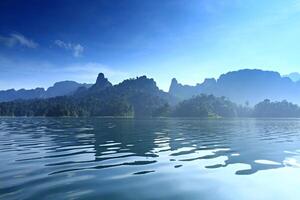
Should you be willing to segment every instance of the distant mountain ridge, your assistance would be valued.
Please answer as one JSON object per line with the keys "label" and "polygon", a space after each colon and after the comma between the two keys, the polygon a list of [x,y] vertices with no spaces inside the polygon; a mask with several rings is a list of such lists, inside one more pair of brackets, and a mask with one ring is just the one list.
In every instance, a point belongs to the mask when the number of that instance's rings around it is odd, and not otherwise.
{"label": "distant mountain ridge", "polygon": [[251,106],[265,99],[271,99],[274,101],[278,101],[287,100],[295,103],[300,104],[300,82],[293,82],[290,78],[286,77],[282,77],[278,72],[258,70],[259,69],[244,69],[242,70],[234,71],[223,74],[217,79],[207,79],[202,83],[195,86],[183,85],[178,83],[176,79],[173,79],[170,86],[169,93],[174,96],[182,100],[190,98],[193,96],[201,94],[211,94],[217,96],[224,96],[228,98],[232,101],[236,103],[241,104],[250,103]]}
{"label": "distant mountain ridge", "polygon": [[24,100],[35,99],[45,99],[59,96],[72,95],[75,97],[87,96],[86,95],[99,97],[99,95],[105,96],[108,92],[110,94],[117,90],[130,92],[133,87],[135,92],[138,88],[143,88],[143,91],[147,90],[149,94],[159,94],[159,96],[168,99],[168,103],[173,105],[182,100],[188,99],[194,96],[202,94],[210,95],[211,94],[217,97],[226,97],[233,102],[239,104],[244,105],[246,104],[252,106],[266,99],[270,99],[273,101],[279,101],[286,100],[300,105],[300,81],[292,81],[289,77],[281,76],[278,72],[270,71],[265,71],[257,69],[241,69],[243,70],[234,71],[223,74],[217,79],[211,78],[206,78],[203,82],[193,86],[180,84],[175,78],[173,78],[168,92],[164,92],[159,89],[153,79],[149,79],[145,76],[137,77],[137,79],[131,79],[125,80],[121,83],[114,85],[110,83],[103,73],[99,73],[95,84],[81,84],[74,81],[64,81],[56,83],[51,87],[46,90],[43,88],[39,88],[28,90],[23,89],[19,90],[10,89],[10,90],[0,91],[0,102],[11,101],[20,99]]}
{"label": "distant mountain ridge", "polygon": [[[153,79],[142,76],[125,80],[118,84],[113,85],[105,77],[103,73],[99,73],[95,84],[90,87],[79,86],[74,92],[76,84],[69,82],[55,84],[52,90],[57,91],[57,93],[48,93],[51,95],[61,95],[55,97],[47,98],[44,96],[30,100],[26,99],[0,103],[0,116],[90,116],[145,117],[211,117],[215,118],[222,117],[300,117],[300,107],[290,102],[276,99],[294,99],[296,103],[299,96],[299,82],[294,82],[276,72],[257,70],[250,70],[246,69],[227,73],[220,76],[217,80],[213,79],[207,79],[201,84],[194,86],[182,85],[173,78],[170,88],[170,92],[165,92],[159,89]],[[58,92],[65,91],[67,84],[69,87],[69,95],[62,95]],[[29,92],[43,93],[44,89],[40,88]],[[251,105],[258,101],[255,106]]]}
{"label": "distant mountain ridge", "polygon": [[33,99],[38,99],[49,98],[59,96],[69,95],[73,93],[79,88],[81,87],[88,88],[92,85],[91,84],[87,84],[83,83],[83,84],[75,82],[76,81],[60,81],[62,82],[57,82],[46,90],[43,88],[27,89],[29,90],[23,89],[17,90],[13,89],[5,90],[0,91],[0,102],[12,101],[20,99],[26,100]]}
{"label": "distant mountain ridge", "polygon": [[10,102],[6,102],[0,103],[0,115],[5,116],[110,116],[143,117],[160,116],[166,115],[173,98],[167,93],[158,88],[155,81],[145,76],[125,80],[119,84],[113,85],[105,78],[103,73],[99,73],[96,83],[89,88],[79,87],[73,94],[66,96],[61,96],[50,98],[27,100],[21,100]]}
{"label": "distant mountain ridge", "polygon": [[80,83],[78,83],[74,81],[62,81],[54,84],[53,86],[48,88],[46,92],[45,98],[49,98],[59,96],[69,95],[75,92],[79,88],[81,87],[88,88],[92,86],[92,84]]}

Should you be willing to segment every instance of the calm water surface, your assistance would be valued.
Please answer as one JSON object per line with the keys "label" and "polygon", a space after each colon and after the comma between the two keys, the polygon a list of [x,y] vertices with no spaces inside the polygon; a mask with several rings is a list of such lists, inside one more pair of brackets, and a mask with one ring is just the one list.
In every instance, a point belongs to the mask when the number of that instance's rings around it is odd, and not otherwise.
{"label": "calm water surface", "polygon": [[281,199],[300,199],[300,119],[225,119],[208,120],[202,119],[149,119],[145,120],[129,119],[76,118],[0,118],[0,199],[125,199]]}

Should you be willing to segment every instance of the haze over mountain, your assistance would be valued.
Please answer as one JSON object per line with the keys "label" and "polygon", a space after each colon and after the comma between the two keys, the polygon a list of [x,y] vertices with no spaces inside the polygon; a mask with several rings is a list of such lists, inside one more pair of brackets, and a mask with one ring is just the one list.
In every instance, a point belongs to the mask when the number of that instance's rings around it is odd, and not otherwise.
{"label": "haze over mountain", "polygon": [[217,80],[213,79],[205,79],[204,82],[195,86],[183,85],[177,82],[175,78],[172,80],[170,88],[169,93],[174,96],[181,99],[186,99],[190,98],[195,95],[202,94],[212,94],[216,96],[224,96],[228,98],[235,103],[244,104],[247,102],[251,105],[253,105],[265,99],[270,99],[274,101],[278,101],[287,100],[295,103],[300,104],[300,82],[293,82],[290,78],[286,77],[282,77],[279,73],[271,71],[255,70],[246,69],[242,70],[229,72],[220,76]]}
{"label": "haze over mountain", "polygon": [[[99,73],[95,84],[88,88],[84,87],[79,87],[76,91],[64,96],[60,96],[49,98],[38,98],[30,100],[26,99],[0,103],[0,116],[112,116],[135,117],[300,117],[300,107],[287,101],[277,101],[273,102],[267,99],[261,101],[253,107],[246,105],[239,105],[229,100],[231,98],[236,100],[246,98],[251,99],[247,95],[251,92],[256,91],[251,100],[262,98],[266,95],[275,95],[278,89],[281,90],[288,88],[292,82],[289,78],[282,78],[277,72],[269,72],[258,70],[239,70],[241,71],[231,72],[220,76],[219,80],[209,79],[205,80],[203,84],[199,84],[196,86],[183,86],[174,79],[172,80],[171,93],[164,92],[158,88],[154,80],[145,76],[125,80],[118,84],[114,85],[110,83],[103,73]],[[178,97],[181,93],[187,98],[188,92],[193,92],[195,97],[180,101]],[[222,97],[215,97],[218,95],[208,95],[209,91],[220,95],[225,92],[230,98]],[[54,88],[58,87],[62,90],[64,84],[55,84]],[[284,89],[280,84],[286,82]],[[67,82],[66,87],[74,84]],[[255,80],[257,85],[251,85]],[[252,80],[255,74],[256,79]]]}
{"label": "haze over mountain", "polygon": [[285,76],[285,77],[289,77],[291,80],[295,82],[300,81],[300,73],[296,72],[292,72],[294,73],[291,73]]}
{"label": "haze over mountain", "polygon": [[69,95],[76,91],[79,87],[88,88],[92,85],[83,83],[85,84],[78,83],[74,81],[62,81],[56,83],[52,86],[50,87],[46,90],[43,88],[38,88],[26,90],[27,89],[13,90],[15,89],[4,90],[0,91],[0,102],[11,101],[19,99],[24,99],[24,100],[40,98],[49,98],[59,96]]}
{"label": "haze over mountain", "polygon": [[102,92],[108,88],[119,88],[130,83],[131,84],[145,84],[143,85],[136,85],[135,88],[142,88],[150,92],[159,93],[159,96],[164,96],[172,106],[178,102],[178,101],[188,99],[196,95],[205,94],[219,97],[223,96],[235,103],[242,104],[248,104],[252,106],[265,99],[269,99],[273,101],[278,101],[287,100],[300,105],[300,81],[295,82],[288,77],[282,76],[277,72],[254,69],[244,69],[223,74],[218,79],[208,78],[202,82],[194,86],[180,84],[175,78],[172,79],[169,91],[168,93],[162,92],[156,85],[153,79],[148,80],[146,76],[142,76],[133,81],[134,79],[126,80],[119,84],[114,85],[105,77],[103,73],[99,73],[95,84],[81,84],[74,81],[64,81],[55,83],[54,85],[46,90],[43,88],[39,88],[27,90],[24,89],[18,90],[11,89],[11,90],[0,91],[0,102],[21,99],[25,100],[38,98],[42,99],[60,96],[75,94],[75,96],[96,95],[103,93],[102,95],[108,95]]}

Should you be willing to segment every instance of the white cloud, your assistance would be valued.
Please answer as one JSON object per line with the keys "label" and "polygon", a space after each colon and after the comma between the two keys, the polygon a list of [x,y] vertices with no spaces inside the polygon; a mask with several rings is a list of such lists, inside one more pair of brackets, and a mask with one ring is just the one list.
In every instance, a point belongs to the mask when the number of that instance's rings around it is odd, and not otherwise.
{"label": "white cloud", "polygon": [[1,36],[0,34],[0,43],[1,43],[9,47],[13,47],[19,45],[24,46],[30,48],[34,48],[38,47],[38,43],[37,43],[32,40],[27,38],[24,35],[20,34],[14,33],[7,36]]}
{"label": "white cloud", "polygon": [[61,48],[72,51],[74,57],[80,57],[82,54],[84,50],[84,47],[83,46],[79,44],[67,43],[61,40],[56,40],[54,41],[55,45],[56,45]]}

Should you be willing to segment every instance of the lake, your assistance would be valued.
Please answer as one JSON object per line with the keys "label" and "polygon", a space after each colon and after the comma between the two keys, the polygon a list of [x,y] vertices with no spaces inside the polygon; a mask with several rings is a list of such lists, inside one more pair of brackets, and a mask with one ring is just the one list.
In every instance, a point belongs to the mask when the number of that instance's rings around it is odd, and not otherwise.
{"label": "lake", "polygon": [[300,193],[300,119],[174,119],[170,118],[160,119],[124,119],[102,118],[0,118],[0,199],[6,200],[15,199],[143,199],[274,199],[299,199]]}

